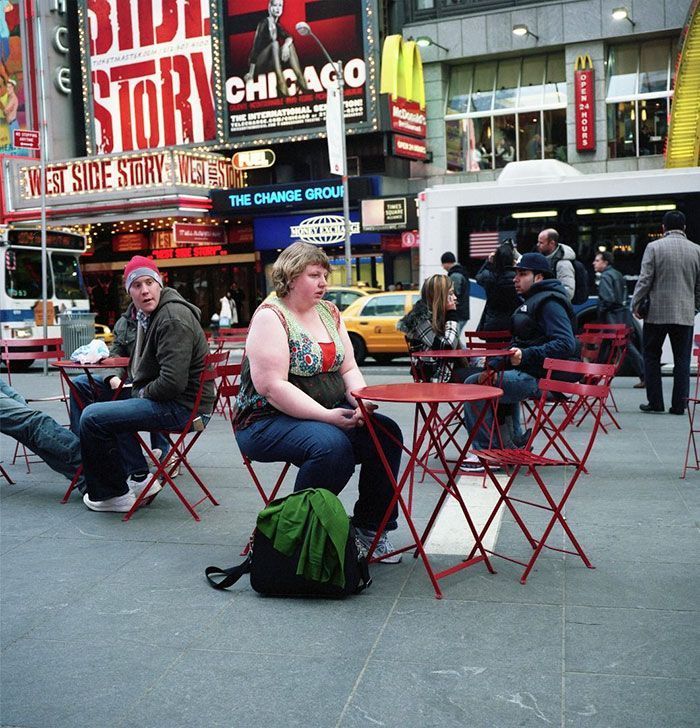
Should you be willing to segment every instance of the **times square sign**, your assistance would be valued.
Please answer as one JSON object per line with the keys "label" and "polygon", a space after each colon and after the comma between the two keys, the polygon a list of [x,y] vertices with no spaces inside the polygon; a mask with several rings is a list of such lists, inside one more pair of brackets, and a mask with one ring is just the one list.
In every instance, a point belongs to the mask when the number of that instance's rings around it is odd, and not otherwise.
{"label": "times square sign", "polygon": [[78,4],[84,103],[87,122],[87,149],[93,155],[153,149],[165,146],[253,146],[276,140],[298,140],[325,135],[326,92],[336,71],[312,37],[302,37],[296,30],[297,22],[307,22],[333,58],[342,63],[345,86],[345,110],[349,133],[378,129],[376,88],[378,67],[376,3],[366,0],[329,3],[323,0],[177,0],[81,0]]}

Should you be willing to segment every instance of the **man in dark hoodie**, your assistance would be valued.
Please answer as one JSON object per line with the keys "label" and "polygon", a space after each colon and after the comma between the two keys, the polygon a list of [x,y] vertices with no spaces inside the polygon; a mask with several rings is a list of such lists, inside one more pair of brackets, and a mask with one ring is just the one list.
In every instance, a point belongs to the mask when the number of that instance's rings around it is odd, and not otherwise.
{"label": "man in dark hoodie", "polygon": [[470,283],[468,273],[456,260],[455,255],[450,252],[446,252],[441,257],[441,263],[443,268],[447,273],[451,280],[457,300],[457,305],[456,310],[458,322],[458,347],[464,348],[464,342],[461,338],[462,332],[468,321],[470,313]]}
{"label": "man in dark hoodie", "polygon": [[[578,346],[574,335],[575,325],[575,316],[566,290],[560,281],[554,278],[547,260],[541,253],[526,253],[515,266],[515,289],[524,301],[515,311],[511,319],[511,355],[507,358],[490,360],[490,367],[504,370],[499,387],[504,390],[499,405],[514,405],[512,418],[513,428],[511,446],[523,446],[525,437],[520,424],[518,403],[527,398],[539,396],[538,381],[544,374],[543,363],[546,358],[571,359],[577,354]],[[473,440],[473,450],[487,449],[489,445],[492,416],[488,413],[483,425]],[[475,407],[466,406],[465,419],[471,432],[475,424],[481,403],[477,402]],[[484,472],[476,456],[470,454],[463,465],[464,469],[474,472]],[[482,372],[467,379],[465,383],[484,383],[486,374]]]}
{"label": "man in dark hoodie", "polygon": [[[136,438],[126,436],[141,430],[178,429],[186,424],[193,406],[208,346],[200,324],[200,311],[181,297],[174,289],[162,287],[162,279],[154,261],[141,256],[134,256],[125,267],[124,280],[136,311],[136,339],[130,364],[132,381],[131,394],[125,388],[117,401],[99,402],[87,405],[80,418],[81,449],[87,492],[83,499],[87,507],[96,511],[125,512],[130,510],[144,485],[129,478],[124,466],[124,451],[129,462],[144,461],[141,470],[148,470]],[[209,416],[213,403],[213,386],[211,382],[201,399],[200,414]]]}

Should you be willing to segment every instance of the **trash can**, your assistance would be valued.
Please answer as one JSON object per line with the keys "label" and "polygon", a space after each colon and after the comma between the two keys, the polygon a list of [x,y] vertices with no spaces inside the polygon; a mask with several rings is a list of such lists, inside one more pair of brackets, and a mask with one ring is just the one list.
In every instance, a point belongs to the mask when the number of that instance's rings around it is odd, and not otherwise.
{"label": "trash can", "polygon": [[83,312],[67,312],[59,314],[59,321],[64,350],[66,357],[70,357],[73,352],[81,346],[89,344],[95,337],[95,314]]}

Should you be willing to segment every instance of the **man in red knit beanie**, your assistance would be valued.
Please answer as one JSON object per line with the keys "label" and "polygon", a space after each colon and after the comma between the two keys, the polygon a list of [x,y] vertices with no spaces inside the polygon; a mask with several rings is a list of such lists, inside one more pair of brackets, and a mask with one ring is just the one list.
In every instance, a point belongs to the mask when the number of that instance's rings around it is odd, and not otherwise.
{"label": "man in red knit beanie", "polygon": [[[123,389],[119,400],[89,404],[82,412],[79,423],[82,459],[87,491],[83,499],[88,508],[95,511],[129,512],[148,480],[140,481],[126,472],[124,463],[142,462],[141,473],[149,471],[134,433],[139,431],[176,430],[186,424],[193,407],[208,347],[200,322],[200,311],[171,288],[163,287],[162,277],[154,261],[142,256],[133,256],[124,269],[124,284],[131,298],[136,314],[136,337],[128,372],[122,373],[131,379],[133,387]],[[213,404],[213,384],[209,382],[201,401],[199,413],[207,420]],[[153,484],[147,494],[152,496],[162,486]]]}

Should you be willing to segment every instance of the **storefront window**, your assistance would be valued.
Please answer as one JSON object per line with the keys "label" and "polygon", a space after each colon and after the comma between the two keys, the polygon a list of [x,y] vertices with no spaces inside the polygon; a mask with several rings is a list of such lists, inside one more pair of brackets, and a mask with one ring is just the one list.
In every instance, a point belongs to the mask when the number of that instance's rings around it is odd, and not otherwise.
{"label": "storefront window", "polygon": [[[467,65],[453,69],[450,78],[449,101],[445,120],[447,165],[449,171],[462,172],[502,168],[509,162],[521,159],[555,158],[566,160],[566,106],[567,96],[563,53],[555,53]],[[513,113],[516,108],[522,111]]]}
{"label": "storefront window", "polygon": [[667,130],[667,121],[672,93],[670,86],[672,55],[672,42],[669,38],[638,44],[630,44],[610,47],[608,51],[607,70],[607,117],[609,152],[610,158],[663,154]]}

